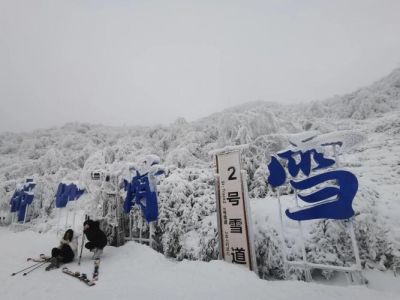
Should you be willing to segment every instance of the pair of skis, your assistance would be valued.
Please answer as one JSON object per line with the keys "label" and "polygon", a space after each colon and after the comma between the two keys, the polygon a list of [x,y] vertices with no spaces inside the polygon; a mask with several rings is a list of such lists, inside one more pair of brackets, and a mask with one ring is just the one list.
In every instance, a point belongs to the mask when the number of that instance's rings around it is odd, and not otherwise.
{"label": "pair of skis", "polygon": [[65,266],[62,270],[62,272],[66,274],[74,277],[78,279],[84,283],[89,286],[91,286],[95,285],[95,283],[94,281],[89,279],[85,273],[75,272],[72,271],[66,267]]}
{"label": "pair of skis", "polygon": [[89,279],[85,273],[75,272],[66,267],[65,266],[62,270],[62,272],[78,279],[84,283],[89,286],[93,286],[95,285],[95,281],[99,280],[98,279],[99,272],[100,260],[98,257],[94,262],[94,269],[93,273],[92,280]]}

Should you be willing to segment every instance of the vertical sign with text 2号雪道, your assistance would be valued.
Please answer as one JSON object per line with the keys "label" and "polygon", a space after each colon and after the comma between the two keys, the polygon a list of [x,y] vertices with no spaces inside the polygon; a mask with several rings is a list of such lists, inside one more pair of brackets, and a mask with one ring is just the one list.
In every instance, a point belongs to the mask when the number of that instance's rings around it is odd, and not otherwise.
{"label": "vertical sign with text 2\u53f7\u96ea\u9053", "polygon": [[240,151],[231,151],[233,152],[220,153],[215,155],[217,173],[216,192],[218,205],[219,223],[220,249],[222,258],[228,262],[245,266],[253,271],[253,264],[251,250],[248,221],[248,215],[246,211],[248,209],[244,192],[243,180],[241,170],[241,164]]}

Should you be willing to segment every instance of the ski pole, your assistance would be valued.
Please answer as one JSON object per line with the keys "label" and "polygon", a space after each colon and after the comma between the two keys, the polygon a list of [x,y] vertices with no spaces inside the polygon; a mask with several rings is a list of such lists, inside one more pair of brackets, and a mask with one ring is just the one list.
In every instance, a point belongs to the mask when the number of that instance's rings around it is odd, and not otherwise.
{"label": "ski pole", "polygon": [[23,269],[18,271],[11,274],[11,276],[15,276],[15,275],[20,273],[31,268],[36,266],[42,263],[43,262],[38,262],[34,264]]}
{"label": "ski pole", "polygon": [[23,272],[23,276],[26,276],[27,275],[36,269],[40,268],[41,267],[48,262],[46,261],[44,262],[40,262],[39,265],[36,266],[30,270],[24,273]]}
{"label": "ski pole", "polygon": [[[82,254],[83,251],[83,247],[85,239],[84,226],[83,228],[82,237],[81,246],[80,257],[79,255],[78,265],[80,265]],[[85,221],[89,219],[88,215],[85,215]]]}
{"label": "ski pole", "polygon": [[85,240],[85,236],[83,232],[82,240],[81,249],[79,258],[78,263],[79,266],[81,261],[82,255],[84,242]]}

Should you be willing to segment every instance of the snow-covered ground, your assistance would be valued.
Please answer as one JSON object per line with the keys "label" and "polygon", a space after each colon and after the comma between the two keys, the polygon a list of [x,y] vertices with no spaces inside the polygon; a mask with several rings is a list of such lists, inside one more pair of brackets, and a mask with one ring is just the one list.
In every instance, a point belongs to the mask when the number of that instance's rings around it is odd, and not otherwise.
{"label": "snow-covered ground", "polygon": [[[99,280],[94,287],[88,287],[76,279],[63,274],[59,269],[48,272],[41,268],[25,276],[20,275],[10,276],[10,274],[30,264],[24,259],[39,253],[48,253],[59,241],[55,233],[39,234],[29,230],[15,233],[5,228],[0,228],[1,251],[0,260],[0,291],[2,300],[15,299],[64,299],[68,300],[75,299],[198,299],[296,299],[342,299],[400,299],[400,278],[396,278],[392,275],[376,271],[367,274],[370,286],[334,286],[317,283],[308,283],[297,281],[268,281],[259,279],[255,274],[237,266],[218,261],[205,262],[190,261],[174,262],[146,246],[131,242],[119,248],[106,246],[101,264]],[[84,252],[80,267],[75,261],[67,265],[70,269],[88,273],[90,277],[94,266],[89,252]]]}

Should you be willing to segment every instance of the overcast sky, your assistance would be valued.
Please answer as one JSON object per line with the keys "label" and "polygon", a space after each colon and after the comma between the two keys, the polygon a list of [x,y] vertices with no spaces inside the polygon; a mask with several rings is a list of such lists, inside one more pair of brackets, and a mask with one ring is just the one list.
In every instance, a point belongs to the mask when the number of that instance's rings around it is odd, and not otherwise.
{"label": "overcast sky", "polygon": [[311,1],[199,0],[195,1],[153,0],[0,0],[0,131],[17,131],[48,127],[76,121],[111,125],[168,124],[181,116],[190,121],[240,103],[257,100],[274,101],[284,103],[324,99],[336,94],[347,93],[381,78],[400,65],[400,1],[379,0]]}

